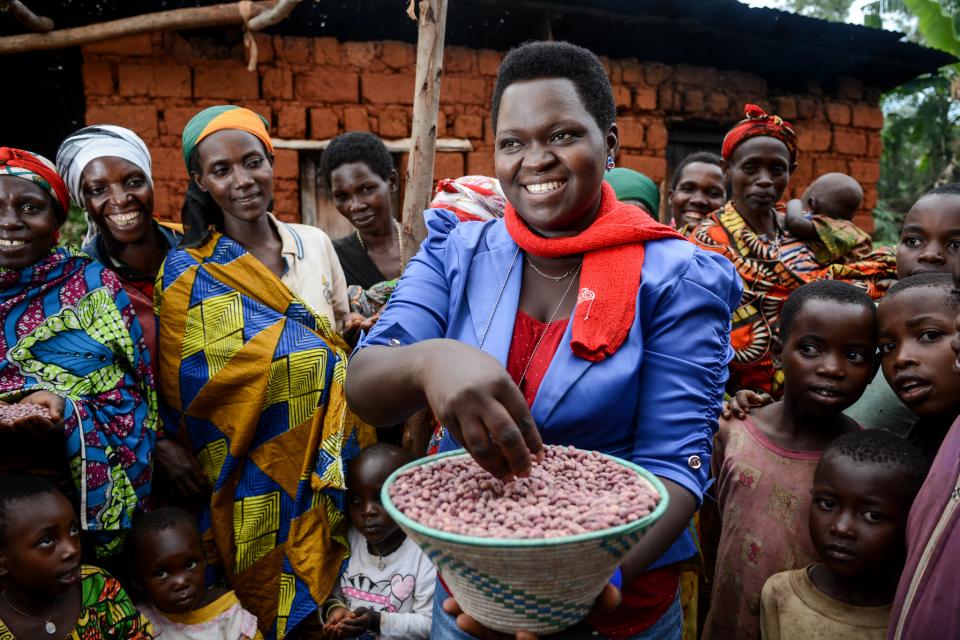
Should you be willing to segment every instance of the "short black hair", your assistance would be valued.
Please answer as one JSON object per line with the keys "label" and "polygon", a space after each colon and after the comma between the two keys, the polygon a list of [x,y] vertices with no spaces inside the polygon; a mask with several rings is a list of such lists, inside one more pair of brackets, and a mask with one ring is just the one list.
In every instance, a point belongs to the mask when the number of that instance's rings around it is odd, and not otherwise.
{"label": "short black hair", "polygon": [[929,462],[917,447],[891,432],[879,429],[866,429],[844,434],[830,442],[823,451],[818,469],[829,456],[844,457],[856,463],[880,465],[894,473],[902,474],[900,478],[908,489],[911,500],[919,490],[925,479],[929,469]]}
{"label": "short black hair", "polygon": [[367,132],[348,132],[338,136],[332,140],[322,154],[318,171],[321,178],[326,187],[330,189],[330,174],[342,165],[357,162],[365,163],[372,171],[386,181],[395,169],[393,158],[383,142],[378,136]]}
{"label": "short black hair", "polygon": [[496,134],[499,107],[503,92],[513,83],[548,78],[565,78],[573,83],[579,97],[587,111],[592,115],[602,132],[606,133],[616,118],[616,106],[610,82],[605,69],[597,56],[589,50],[565,41],[536,41],[526,43],[509,51],[500,65],[493,93],[491,114],[493,130]]}
{"label": "short black hair", "polygon": [[7,528],[10,518],[11,507],[17,502],[30,499],[44,494],[60,493],[55,484],[47,478],[29,475],[10,475],[0,479],[0,546],[6,545]]}
{"label": "short black hair", "polygon": [[364,449],[355,457],[351,460],[348,466],[348,477],[350,474],[350,470],[355,469],[360,463],[368,461],[374,462],[379,466],[385,466],[389,467],[391,473],[402,466],[413,461],[413,457],[405,450],[395,445],[387,443],[376,443]]}
{"label": "short black hair", "polygon": [[128,544],[129,557],[136,562],[142,543],[143,536],[148,532],[157,532],[183,526],[193,532],[197,540],[202,543],[202,539],[196,520],[190,513],[183,509],[174,507],[164,507],[141,515],[135,520]]}
{"label": "short black hair", "polygon": [[953,277],[951,273],[937,272],[927,272],[911,275],[894,283],[886,293],[884,300],[888,300],[908,290],[926,287],[944,289],[947,305],[952,309],[956,309],[960,304],[960,297],[955,290]]}
{"label": "short black hair", "polygon": [[823,300],[843,304],[858,305],[870,311],[871,317],[876,318],[876,306],[863,289],[848,283],[834,280],[823,280],[805,284],[793,291],[788,297],[782,308],[779,329],[780,342],[786,343],[795,320],[804,306],[812,300]]}
{"label": "short black hair", "polygon": [[[683,171],[688,165],[695,163],[702,163],[714,165],[722,169],[722,159],[718,154],[706,151],[699,151],[690,154],[683,158],[674,170],[671,179],[669,190],[675,190],[678,184]],[[726,180],[724,180],[724,189],[727,190]]]}
{"label": "short black hair", "polygon": [[960,196],[960,183],[949,183],[933,188],[926,192],[921,198],[934,195],[947,195]]}

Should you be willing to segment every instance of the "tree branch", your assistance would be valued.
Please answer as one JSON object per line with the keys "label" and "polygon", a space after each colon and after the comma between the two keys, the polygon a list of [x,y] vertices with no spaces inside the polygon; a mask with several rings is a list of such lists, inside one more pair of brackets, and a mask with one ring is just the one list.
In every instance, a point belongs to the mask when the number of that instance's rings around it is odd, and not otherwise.
{"label": "tree branch", "polygon": [[20,0],[11,0],[9,7],[9,13],[19,22],[33,31],[40,33],[47,33],[53,30],[55,26],[53,20],[48,17],[39,16],[32,11]]}
{"label": "tree branch", "polygon": [[278,23],[287,17],[302,0],[280,0],[276,6],[261,13],[249,21],[248,26],[250,30],[258,31]]}

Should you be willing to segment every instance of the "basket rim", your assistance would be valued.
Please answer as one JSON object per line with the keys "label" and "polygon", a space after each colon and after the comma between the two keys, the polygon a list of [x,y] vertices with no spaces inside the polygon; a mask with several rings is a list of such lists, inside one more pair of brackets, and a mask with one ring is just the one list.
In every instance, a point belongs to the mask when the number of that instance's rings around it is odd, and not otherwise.
{"label": "basket rim", "polygon": [[495,547],[555,547],[582,542],[621,536],[647,528],[662,516],[669,504],[669,496],[665,486],[656,476],[646,469],[629,461],[604,453],[599,454],[635,472],[651,484],[660,496],[660,501],[651,513],[637,520],[620,525],[590,532],[555,538],[490,538],[453,533],[431,528],[408,517],[395,506],[390,496],[390,489],[400,475],[413,468],[435,464],[448,458],[470,456],[464,448],[425,457],[406,464],[393,472],[384,483],[381,489],[381,501],[390,516],[403,528],[433,539],[470,546]]}

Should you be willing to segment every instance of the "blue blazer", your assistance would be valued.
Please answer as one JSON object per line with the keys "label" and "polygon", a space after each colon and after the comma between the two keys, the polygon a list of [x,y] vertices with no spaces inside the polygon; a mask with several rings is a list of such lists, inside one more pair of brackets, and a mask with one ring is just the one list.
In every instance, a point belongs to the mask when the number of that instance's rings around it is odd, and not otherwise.
{"label": "blue blazer", "polygon": [[[710,457],[732,351],[729,342],[731,317],[740,300],[742,285],[734,266],[721,255],[703,251],[683,239],[647,241],[634,325],[617,353],[597,363],[580,358],[570,349],[572,319],[534,399],[531,412],[545,442],[593,449],[631,461],[686,488],[700,501],[709,483]],[[359,345],[408,345],[428,338],[451,338],[476,347],[490,323],[482,349],[506,365],[521,291],[523,251],[510,268],[518,249],[501,220],[459,224],[451,212],[435,209],[424,212],[428,235],[416,257],[408,265],[381,318]],[[651,568],[693,557],[697,550],[688,531]],[[459,447],[448,433],[440,450]]]}

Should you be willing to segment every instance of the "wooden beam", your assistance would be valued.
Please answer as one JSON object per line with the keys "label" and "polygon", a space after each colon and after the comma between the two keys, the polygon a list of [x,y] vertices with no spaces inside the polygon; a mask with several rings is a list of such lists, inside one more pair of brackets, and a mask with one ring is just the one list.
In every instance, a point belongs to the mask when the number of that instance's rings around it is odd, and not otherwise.
{"label": "wooden beam", "polygon": [[[313,140],[272,138],[274,147],[280,149],[323,151],[328,147],[333,139]],[[437,138],[435,142],[435,151],[440,152],[473,152],[473,145],[469,139],[453,138]],[[411,153],[413,146],[412,137],[392,140],[382,140],[390,153]]]}
{"label": "wooden beam", "polygon": [[250,20],[247,25],[250,30],[258,31],[278,23],[288,17],[301,0],[279,0],[276,6],[263,12]]}
{"label": "wooden beam", "polygon": [[48,17],[40,16],[35,13],[20,0],[10,0],[8,11],[17,21],[26,26],[34,32],[45,33],[52,31],[55,27],[53,20]]}
{"label": "wooden beam", "polygon": [[411,137],[413,141],[407,168],[402,218],[403,247],[406,251],[401,257],[403,267],[416,254],[422,241],[426,236],[426,229],[421,215],[432,195],[437,125],[448,0],[420,0],[418,16],[418,38],[415,89]]}
{"label": "wooden beam", "polygon": [[[161,30],[181,30],[242,24],[243,20],[236,2],[211,6],[170,10],[55,31],[44,34],[39,33],[0,37],[0,55],[31,51],[60,49],[125,36]],[[276,2],[261,1],[252,3],[251,14],[257,16],[264,11],[280,7]]]}

